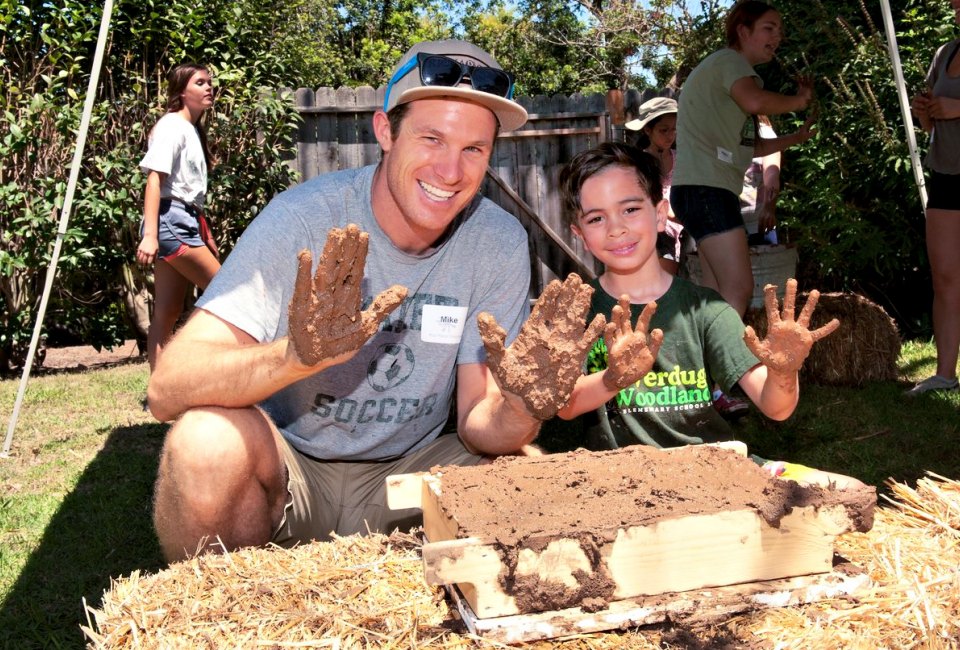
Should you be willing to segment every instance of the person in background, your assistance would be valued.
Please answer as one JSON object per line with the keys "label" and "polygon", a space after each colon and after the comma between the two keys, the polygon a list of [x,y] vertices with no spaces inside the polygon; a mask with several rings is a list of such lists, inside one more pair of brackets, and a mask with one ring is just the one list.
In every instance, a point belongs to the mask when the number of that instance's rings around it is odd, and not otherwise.
{"label": "person in background", "polygon": [[[808,118],[796,133],[770,139],[759,137],[755,115],[774,115],[802,110],[808,106],[813,96],[812,80],[801,78],[796,96],[765,91],[754,67],[772,59],[782,39],[781,15],[771,6],[758,0],[740,0],[730,11],[725,22],[727,47],[710,54],[697,65],[683,85],[679,103],[677,134],[677,155],[671,191],[671,206],[686,231],[696,242],[704,286],[716,289],[742,318],[753,295],[754,285],[747,238],[739,201],[745,172],[753,159],[805,142],[814,134],[812,116]],[[747,411],[745,402],[717,391],[717,408],[730,417],[738,417]]]}
{"label": "person in background", "polygon": [[[525,109],[512,99],[513,79],[488,53],[462,40],[420,42],[403,55],[387,85],[383,108],[374,112],[372,128],[383,154],[378,164],[320,175],[275,196],[246,230],[182,328],[164,351],[148,385],[149,406],[159,421],[177,419],[165,437],[154,495],[154,522],[164,556],[171,562],[197,553],[273,543],[288,546],[338,535],[406,529],[423,521],[420,509],[391,511],[386,504],[385,477],[452,464],[479,464],[496,455],[522,452],[566,400],[581,370],[583,358],[603,324],[583,330],[590,293],[578,281],[549,286],[528,320],[530,265],[526,232],[517,219],[478,194],[499,132],[517,130],[528,119]],[[455,412],[456,434],[440,435]],[[565,392],[558,387],[559,374],[571,377]],[[530,347],[546,352],[542,357],[521,353]]]}
{"label": "person in background", "polygon": [[[764,157],[755,157],[745,173],[743,190],[740,195],[741,210],[748,236],[748,245],[774,245],[778,243],[776,228],[777,223],[776,212],[776,204],[780,189],[781,153],[775,152]],[[770,139],[775,138],[776,134],[768,117],[764,115],[758,115],[759,137]]]}
{"label": "person in background", "polygon": [[638,133],[636,144],[639,148],[654,156],[659,162],[664,198],[668,204],[668,220],[664,231],[658,235],[658,249],[661,265],[671,274],[676,275],[682,263],[683,246],[682,242],[683,228],[669,206],[669,197],[675,158],[676,124],[677,120],[677,101],[666,97],[655,97],[640,105],[636,119],[627,122],[624,127]]}
{"label": "person in background", "polygon": [[[933,281],[933,326],[937,352],[937,368],[934,375],[918,383],[906,392],[913,397],[931,391],[958,390],[957,365],[960,349],[960,213],[960,101],[960,39],[953,39],[939,48],[933,58],[926,77],[927,89],[912,100],[911,107],[922,128],[931,134],[929,150],[924,162],[927,169],[926,243]],[[960,24],[960,0],[949,0],[956,19]]]}
{"label": "person in background", "polygon": [[140,242],[135,257],[141,265],[154,265],[154,305],[148,333],[147,351],[151,373],[156,367],[157,361],[182,312],[187,290],[192,284],[204,290],[220,268],[219,253],[203,211],[207,190],[207,179],[210,160],[203,117],[213,106],[214,98],[212,77],[206,67],[192,63],[185,63],[175,67],[168,76],[167,111],[148,135],[148,150],[138,165],[147,174]]}
{"label": "person in background", "polygon": [[[587,372],[577,382],[570,399],[557,415],[565,420],[588,414],[588,448],[607,449],[641,443],[662,448],[734,439],[732,430],[711,405],[710,387],[716,382],[726,389],[737,383],[766,416],[781,421],[793,414],[799,399],[799,370],[815,342],[829,335],[840,325],[836,319],[816,330],[807,329],[820,293],[813,289],[798,318],[793,312],[797,289],[795,280],[788,281],[782,311],[778,311],[775,287],[769,286],[765,295],[769,326],[767,337],[760,341],[751,327],[745,327],[737,312],[714,291],[670,274],[660,266],[654,243],[667,218],[656,159],[628,144],[607,142],[577,155],[559,174],[565,218],[573,232],[604,266],[601,275],[590,283],[594,288],[589,316],[604,314],[607,321],[603,337],[596,342],[587,357]],[[783,463],[769,468],[779,475]]]}

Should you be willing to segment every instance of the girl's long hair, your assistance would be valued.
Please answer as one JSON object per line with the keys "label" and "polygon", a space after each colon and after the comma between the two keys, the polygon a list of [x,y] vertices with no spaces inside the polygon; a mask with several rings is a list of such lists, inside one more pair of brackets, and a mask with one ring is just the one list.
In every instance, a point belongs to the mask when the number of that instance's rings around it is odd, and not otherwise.
{"label": "girl's long hair", "polygon": [[[167,112],[179,112],[183,107],[182,95],[194,74],[201,71],[210,74],[209,69],[202,65],[191,62],[186,62],[178,65],[170,71],[167,77],[168,82],[167,93]],[[194,124],[198,134],[209,173],[212,163],[212,157],[209,150],[207,138],[208,118],[208,111],[204,112]]]}

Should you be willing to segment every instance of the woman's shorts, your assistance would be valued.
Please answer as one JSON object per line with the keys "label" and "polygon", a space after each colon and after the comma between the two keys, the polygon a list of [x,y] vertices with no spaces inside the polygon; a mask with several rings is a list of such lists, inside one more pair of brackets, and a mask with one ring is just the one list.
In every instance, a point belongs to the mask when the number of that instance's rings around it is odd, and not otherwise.
{"label": "woman's shorts", "polygon": [[960,185],[960,174],[945,174],[930,170],[926,186],[928,192],[927,209],[960,210],[960,193],[957,189]]}
{"label": "woman's shorts", "polygon": [[[186,204],[178,200],[165,198],[160,200],[159,211],[158,244],[159,244],[158,259],[171,259],[179,256],[191,248],[206,246],[205,240],[209,237],[209,226],[202,212],[194,206]],[[141,238],[143,233],[143,224],[141,224]]]}
{"label": "woman's shorts", "polygon": [[677,218],[697,243],[705,238],[739,228],[743,229],[744,225],[738,196],[728,190],[709,186],[696,185],[682,186],[673,185],[671,189],[671,205]]}

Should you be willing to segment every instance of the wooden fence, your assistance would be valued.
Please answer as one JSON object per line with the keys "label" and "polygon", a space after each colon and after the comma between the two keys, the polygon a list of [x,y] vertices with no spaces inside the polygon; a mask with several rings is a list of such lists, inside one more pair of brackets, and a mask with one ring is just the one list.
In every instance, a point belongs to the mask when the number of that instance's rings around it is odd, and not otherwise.
{"label": "wooden fence", "polygon": [[[532,264],[531,297],[537,296],[551,279],[577,272],[585,278],[592,278],[599,269],[595,261],[563,223],[558,181],[560,169],[577,153],[601,142],[625,139],[624,120],[632,117],[640,104],[651,97],[671,92],[648,91],[607,94],[519,98],[518,102],[528,110],[529,120],[520,130],[500,133],[481,192],[516,217],[528,231]],[[384,88],[298,89],[295,94],[297,108],[303,119],[298,138],[296,167],[302,181],[329,171],[358,167],[378,162],[380,151],[372,130],[372,114],[383,102]]]}

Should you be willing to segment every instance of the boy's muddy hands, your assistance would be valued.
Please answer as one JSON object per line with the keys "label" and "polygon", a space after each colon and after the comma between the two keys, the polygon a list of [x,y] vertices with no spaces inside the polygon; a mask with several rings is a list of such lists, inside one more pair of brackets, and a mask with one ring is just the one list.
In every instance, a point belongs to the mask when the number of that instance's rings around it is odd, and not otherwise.
{"label": "boy's muddy hands", "polygon": [[776,294],[776,286],[768,284],[764,287],[767,318],[767,333],[764,340],[760,341],[752,327],[746,326],[744,340],[748,347],[768,369],[768,372],[792,384],[815,342],[829,335],[839,327],[839,320],[833,319],[825,325],[813,331],[809,330],[810,320],[820,296],[818,290],[811,290],[806,303],[795,322],[794,317],[797,283],[795,279],[788,279],[783,304],[782,314],[777,312],[778,300]]}
{"label": "boy's muddy hands", "polygon": [[568,400],[576,382],[582,373],[582,364],[588,350],[599,337],[606,323],[604,315],[597,315],[585,330],[584,324],[593,290],[575,274],[570,274],[564,282],[553,280],[546,288],[534,307],[530,316],[509,348],[504,347],[506,333],[491,314],[485,312],[478,315],[478,326],[487,354],[487,364],[501,389],[522,398],[527,409],[536,419],[545,420],[553,416]]}
{"label": "boy's muddy hands", "polygon": [[344,229],[334,228],[330,231],[315,274],[311,278],[312,256],[309,250],[302,250],[298,256],[298,268],[294,292],[288,308],[288,333],[300,362],[308,366],[357,350],[376,332],[382,320],[403,302],[408,290],[400,285],[394,285],[377,296],[369,308],[361,313],[361,289],[368,246],[368,235],[352,223]]}
{"label": "boy's muddy hands", "polygon": [[609,390],[618,391],[634,383],[650,371],[654,364],[662,342],[663,334],[659,328],[648,333],[651,320],[656,311],[657,306],[655,302],[651,302],[646,305],[638,319],[636,328],[631,327],[631,314],[629,298],[624,294],[613,309],[611,322],[607,323],[604,333],[604,339],[607,349],[607,365],[602,381]]}

